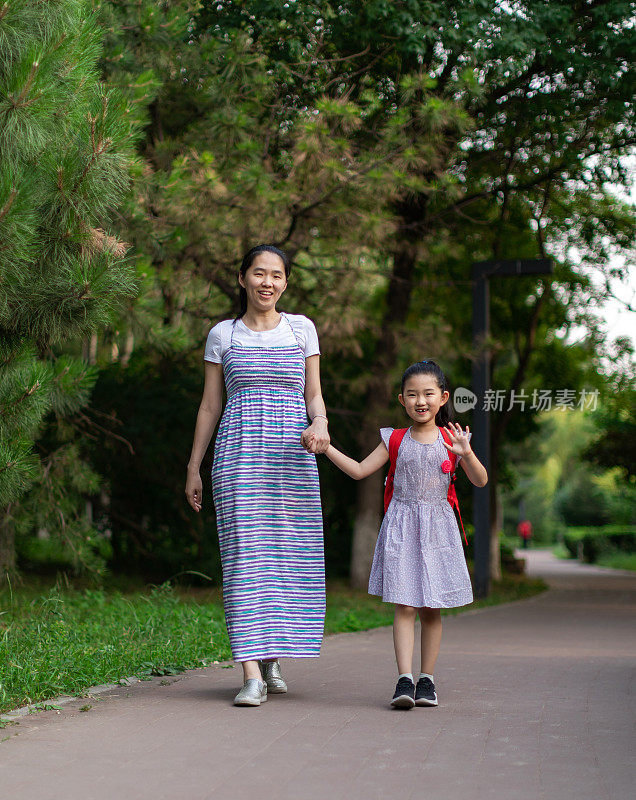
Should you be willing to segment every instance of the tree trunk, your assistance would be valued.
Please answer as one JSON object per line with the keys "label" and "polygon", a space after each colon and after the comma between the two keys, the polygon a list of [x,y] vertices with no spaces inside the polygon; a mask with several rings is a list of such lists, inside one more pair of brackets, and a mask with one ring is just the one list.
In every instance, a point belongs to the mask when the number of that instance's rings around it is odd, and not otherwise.
{"label": "tree trunk", "polygon": [[367,588],[369,576],[375,546],[382,519],[382,508],[381,501],[383,486],[383,471],[378,471],[358,484],[356,516],[354,526],[351,566],[351,584],[356,588]]}
{"label": "tree trunk", "polygon": [[131,357],[134,349],[134,335],[132,327],[130,327],[127,332],[123,354],[121,358],[121,366],[127,367]]}
{"label": "tree trunk", "polygon": [[[426,199],[420,196],[400,203],[398,210],[401,220],[396,236],[392,270],[387,291],[385,312],[370,368],[370,378],[367,388],[364,406],[367,410],[365,421],[359,439],[360,449],[364,458],[379,443],[379,428],[386,420],[392,397],[392,373],[398,356],[401,328],[408,316],[421,237]],[[381,521],[383,472],[379,472],[358,484],[350,573],[352,585],[362,588],[367,582],[375,544]]]}
{"label": "tree trunk", "polygon": [[94,365],[97,361],[98,341],[98,337],[97,333],[93,333],[90,338],[89,349],[89,353],[88,358],[89,364]]}
{"label": "tree trunk", "polygon": [[497,482],[497,476],[489,478],[492,483],[490,497],[490,519],[491,523],[490,530],[490,580],[500,580],[502,576],[501,566],[500,543],[501,517],[501,508],[500,495]]}
{"label": "tree trunk", "polygon": [[0,585],[15,574],[16,570],[15,535],[9,506],[5,510],[3,518],[0,522]]}

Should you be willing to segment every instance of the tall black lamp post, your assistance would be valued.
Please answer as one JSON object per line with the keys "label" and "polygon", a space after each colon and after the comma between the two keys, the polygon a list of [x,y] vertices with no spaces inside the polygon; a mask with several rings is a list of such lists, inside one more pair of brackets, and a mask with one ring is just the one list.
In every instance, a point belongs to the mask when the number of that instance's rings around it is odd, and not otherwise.
{"label": "tall black lamp post", "polygon": [[[489,410],[485,403],[490,384],[489,311],[489,277],[524,276],[539,274],[550,274],[554,271],[551,259],[484,261],[472,263],[471,276],[473,283],[473,345],[475,353],[472,368],[472,389],[477,397],[477,404],[473,412],[473,428],[472,447],[490,474],[490,425]],[[473,515],[475,531],[474,542],[474,585],[476,597],[487,597],[490,586],[490,499],[492,488],[489,482],[484,488],[473,487],[474,510]]]}

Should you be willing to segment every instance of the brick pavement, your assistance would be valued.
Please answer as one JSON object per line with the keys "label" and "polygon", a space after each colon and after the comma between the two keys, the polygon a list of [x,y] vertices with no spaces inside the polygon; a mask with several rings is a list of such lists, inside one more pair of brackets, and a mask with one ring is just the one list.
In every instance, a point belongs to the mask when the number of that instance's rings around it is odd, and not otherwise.
{"label": "brick pavement", "polygon": [[[433,800],[626,800],[634,797],[633,672],[635,661],[636,575],[557,561],[544,552],[528,551],[530,573],[546,575],[552,589],[528,601],[475,611],[445,620],[441,655],[435,672],[441,707],[396,711],[387,706],[395,681],[390,628],[327,638],[321,659],[282,662],[290,694],[272,697],[261,708],[235,708],[230,704],[241,679],[238,668],[197,669],[162,686],[159,679],[69,703],[61,711],[36,714],[0,732],[11,737],[0,744],[0,797],[21,800],[192,800],[269,797],[279,800],[358,800],[426,798]],[[86,714],[78,710],[87,703],[93,706]]]}

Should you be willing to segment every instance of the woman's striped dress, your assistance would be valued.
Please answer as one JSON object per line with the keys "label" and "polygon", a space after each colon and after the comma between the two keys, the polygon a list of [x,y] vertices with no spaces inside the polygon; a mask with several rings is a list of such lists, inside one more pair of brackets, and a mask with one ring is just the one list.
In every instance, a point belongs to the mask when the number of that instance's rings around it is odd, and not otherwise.
{"label": "woman's striped dress", "polygon": [[280,347],[245,347],[232,342],[222,358],[228,399],[216,439],[212,479],[223,571],[223,595],[227,626],[234,660],[241,661],[266,658],[319,656],[323,633],[325,606],[323,532],[316,457],[302,449],[299,436],[308,424],[304,399],[305,357],[300,345]]}

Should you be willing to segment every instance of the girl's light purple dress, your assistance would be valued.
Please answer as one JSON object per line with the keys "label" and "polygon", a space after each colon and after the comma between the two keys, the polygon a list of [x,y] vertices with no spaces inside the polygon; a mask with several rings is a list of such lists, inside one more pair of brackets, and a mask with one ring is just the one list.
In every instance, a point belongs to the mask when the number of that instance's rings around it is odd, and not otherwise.
{"label": "girl's light purple dress", "polygon": [[[447,608],[470,604],[474,598],[464,555],[461,537],[454,513],[447,499],[450,476],[442,471],[441,464],[449,457],[440,432],[436,443],[424,444],[413,439],[409,428],[403,439],[399,449],[396,465],[393,497],[382,524],[376,545],[369,583],[369,593],[383,597],[383,601],[416,607]],[[382,428],[380,434],[388,450],[392,428]]]}

